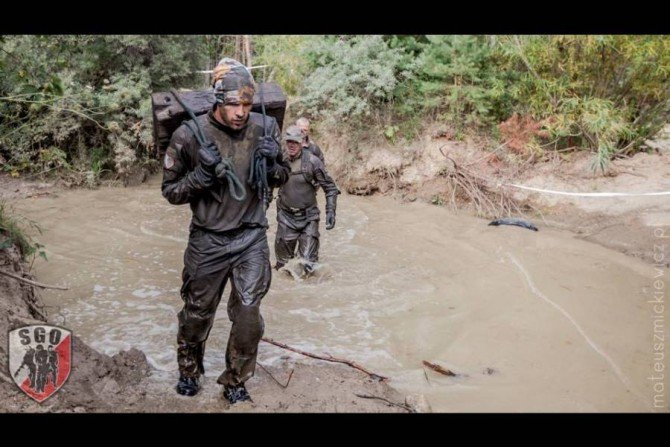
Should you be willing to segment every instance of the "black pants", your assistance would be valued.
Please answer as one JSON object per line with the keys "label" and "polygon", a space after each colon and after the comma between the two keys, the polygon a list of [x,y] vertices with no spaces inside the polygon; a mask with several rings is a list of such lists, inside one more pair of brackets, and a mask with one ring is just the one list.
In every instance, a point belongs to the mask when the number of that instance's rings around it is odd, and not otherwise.
{"label": "black pants", "polygon": [[178,315],[179,324],[178,337],[178,361],[180,374],[187,377],[198,377],[205,371],[202,362],[206,342],[213,324],[215,314],[228,279],[231,281],[231,291],[227,305],[228,316],[232,324],[226,352],[226,369],[219,379],[220,384],[235,385],[243,383],[254,375],[258,345],[264,332],[264,324],[260,311],[261,300],[268,291],[271,283],[271,271],[268,246],[265,228],[246,228],[220,234],[208,232],[196,229],[192,231],[184,257],[183,285],[181,291],[184,306]]}
{"label": "black pants", "polygon": [[286,212],[280,209],[278,212],[278,227],[275,242],[275,253],[278,263],[285,264],[295,256],[297,244],[298,257],[301,258],[311,264],[318,262],[319,242],[319,222],[318,215],[316,219],[307,217],[297,218]]}

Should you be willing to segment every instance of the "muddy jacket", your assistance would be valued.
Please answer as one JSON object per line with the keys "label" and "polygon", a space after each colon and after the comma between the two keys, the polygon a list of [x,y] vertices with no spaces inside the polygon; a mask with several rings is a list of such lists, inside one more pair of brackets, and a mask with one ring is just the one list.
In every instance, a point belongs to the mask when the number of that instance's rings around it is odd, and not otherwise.
{"label": "muddy jacket", "polygon": [[[227,190],[227,184],[217,182],[210,188],[204,187],[196,181],[192,172],[199,163],[198,156],[199,145],[191,130],[185,125],[180,126],[173,135],[166,152],[163,169],[162,195],[172,204],[182,204],[189,203],[193,214],[191,226],[217,232],[222,232],[244,227],[268,227],[264,204],[256,191],[252,189],[248,182],[254,150],[263,134],[262,115],[251,112],[246,126],[239,130],[234,130],[218,122],[211,111],[196,118],[200,124],[207,139],[216,145],[222,157],[231,159],[237,176],[246,189],[247,197],[242,203],[234,200]],[[287,181],[289,169],[280,152],[274,163],[269,163],[267,177],[270,187],[279,187]],[[273,117],[266,117],[268,132],[279,144],[280,132]]]}
{"label": "muddy jacket", "polygon": [[340,192],[335,183],[326,170],[320,159],[310,151],[302,149],[300,159],[289,162],[291,169],[290,178],[279,190],[278,208],[288,214],[299,214],[303,216],[307,215],[308,220],[319,220],[319,211],[316,200],[316,193],[319,186],[323,188],[327,202],[327,206],[334,206],[336,197]]}

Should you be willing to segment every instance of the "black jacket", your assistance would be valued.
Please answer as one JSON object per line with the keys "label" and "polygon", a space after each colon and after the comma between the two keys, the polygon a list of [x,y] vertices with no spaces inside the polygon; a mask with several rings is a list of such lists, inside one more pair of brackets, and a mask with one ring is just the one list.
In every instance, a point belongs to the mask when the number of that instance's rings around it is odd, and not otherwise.
{"label": "black jacket", "polygon": [[[193,213],[192,222],[193,226],[211,231],[220,232],[232,230],[243,227],[268,227],[264,204],[257,193],[247,182],[255,148],[263,134],[263,122],[262,115],[251,111],[246,127],[236,131],[218,122],[211,111],[196,118],[202,128],[206,138],[216,145],[223,158],[230,158],[233,163],[236,175],[245,186],[247,194],[246,199],[241,202],[234,200],[228,192],[227,183],[216,182],[211,188],[203,185],[193,171],[199,165],[198,154],[199,145],[191,130],[185,125],[180,126],[173,134],[165,156],[163,170],[162,194],[171,204],[182,204],[189,203]],[[267,179],[270,187],[279,187],[288,180],[289,167],[285,162],[280,151],[276,160],[268,165]],[[266,117],[267,132],[280,144],[280,131],[273,117]]]}

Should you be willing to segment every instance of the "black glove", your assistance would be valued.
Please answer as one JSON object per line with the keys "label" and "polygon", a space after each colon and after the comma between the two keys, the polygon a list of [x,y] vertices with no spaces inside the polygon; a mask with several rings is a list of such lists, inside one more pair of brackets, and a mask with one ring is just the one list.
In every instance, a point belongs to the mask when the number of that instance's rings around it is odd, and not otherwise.
{"label": "black glove", "polygon": [[257,153],[262,156],[269,159],[274,161],[277,157],[280,149],[279,144],[270,135],[265,137],[259,137],[259,145],[257,149]]}
{"label": "black glove", "polygon": [[336,221],[336,209],[337,195],[330,195],[326,197],[326,230],[330,230],[330,229],[334,228]]}
{"label": "black glove", "polygon": [[205,169],[202,164],[199,164],[190,175],[194,184],[197,187],[201,189],[208,189],[212,187],[215,183],[216,177],[214,173]]}
{"label": "black glove", "polygon": [[230,171],[230,169],[228,165],[221,162],[215,166],[215,175],[219,180],[223,182]]}
{"label": "black glove", "polygon": [[198,151],[198,157],[200,164],[204,170],[214,174],[216,166],[222,161],[221,155],[218,150],[214,144],[210,144],[205,147],[200,147]]}
{"label": "black glove", "polygon": [[334,228],[336,221],[336,215],[334,210],[328,210],[326,213],[326,230],[330,230],[330,229]]}

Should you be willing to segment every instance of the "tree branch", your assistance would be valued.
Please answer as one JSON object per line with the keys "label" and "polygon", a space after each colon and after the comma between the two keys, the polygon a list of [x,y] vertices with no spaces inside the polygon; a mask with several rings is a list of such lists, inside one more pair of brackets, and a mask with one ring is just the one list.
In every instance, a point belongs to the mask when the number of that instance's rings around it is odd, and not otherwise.
{"label": "tree branch", "polygon": [[34,286],[46,289],[69,290],[68,287],[48,285],[44,284],[24,278],[14,274],[1,270],[0,269],[0,273],[17,280]]}
{"label": "tree branch", "polygon": [[366,395],[354,393],[356,397],[367,399],[374,399],[381,400],[389,404],[389,405],[398,407],[402,408],[410,413],[416,413],[416,411],[411,407],[407,405],[403,404],[399,404],[391,401],[385,398],[371,395]]}
{"label": "tree branch", "polygon": [[277,380],[260,362],[257,362],[258,366],[259,366],[281,387],[285,390],[288,386],[292,377],[294,370],[293,368],[290,373],[287,381],[285,385],[284,385]]}
{"label": "tree branch", "polygon": [[436,364],[429,362],[425,360],[421,363],[429,368],[434,371],[447,376],[457,376],[457,374]]}
{"label": "tree branch", "polygon": [[384,381],[388,380],[388,378],[379,374],[373,373],[352,361],[338,358],[328,355],[328,357],[322,356],[297,349],[269,338],[263,337],[261,340],[290,351],[298,353],[303,355],[309,357],[326,361],[345,364],[355,369],[362,371],[375,380]]}

